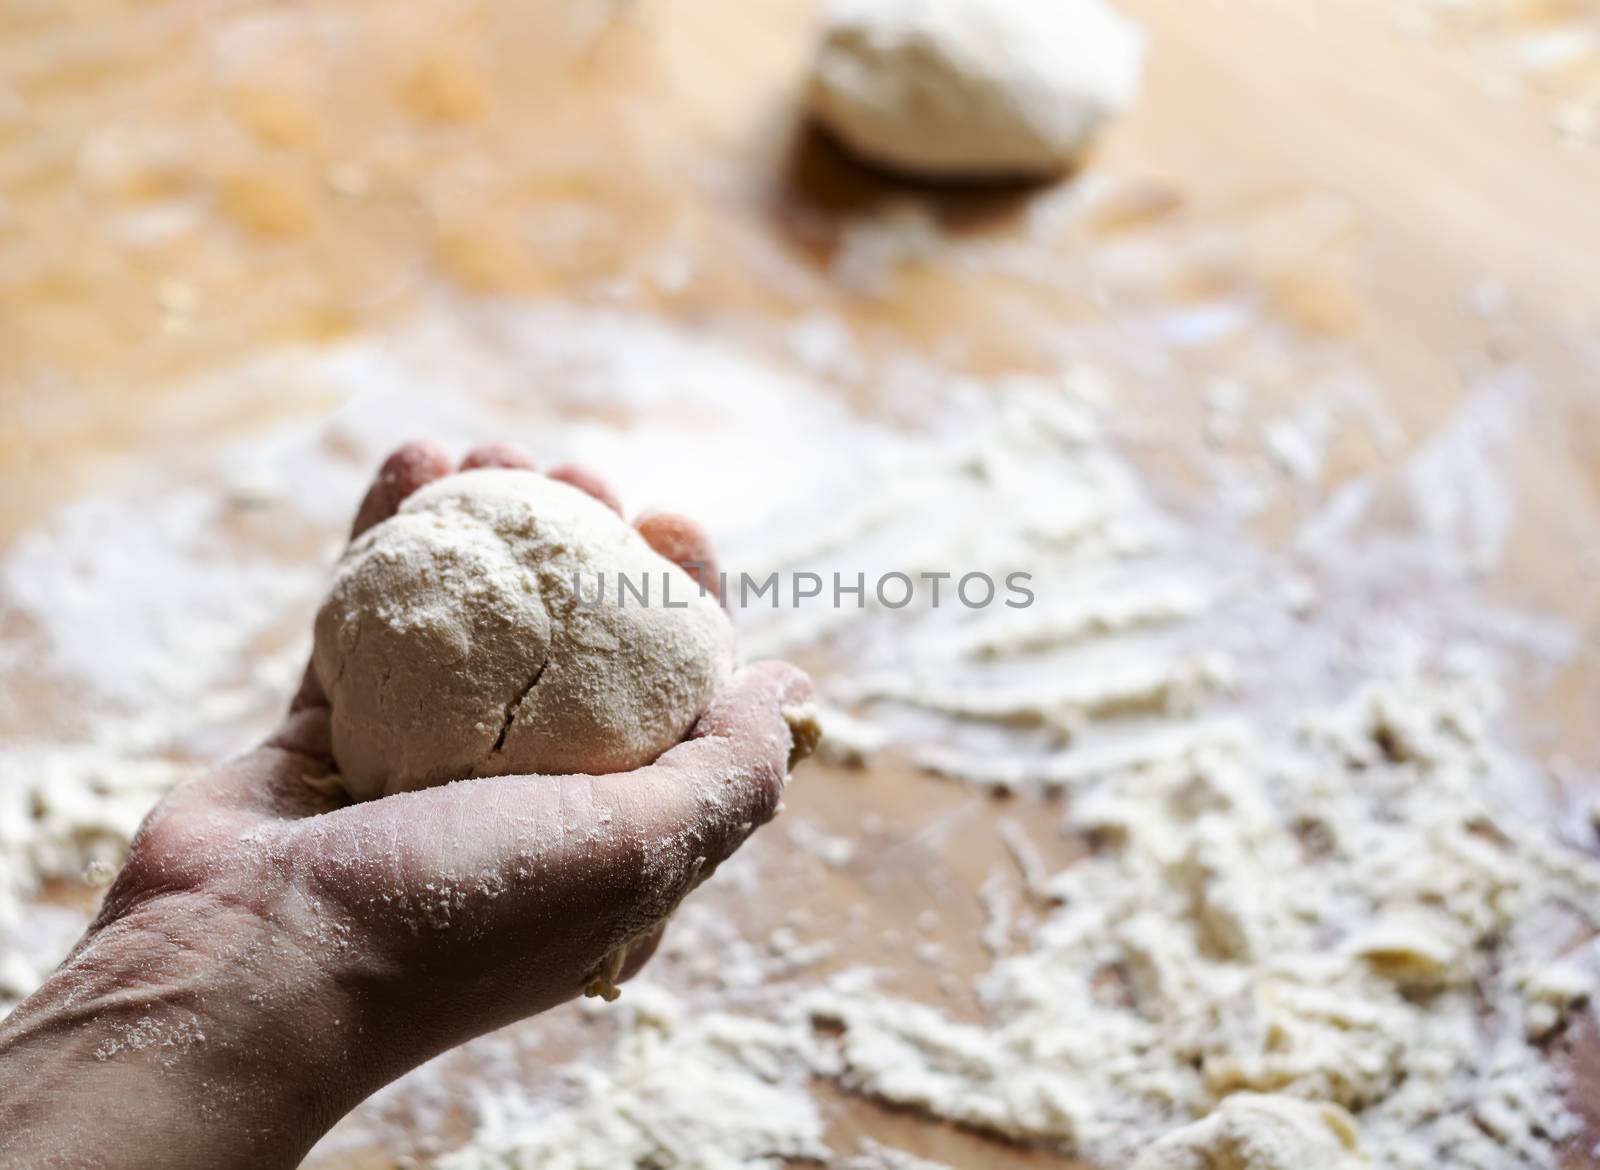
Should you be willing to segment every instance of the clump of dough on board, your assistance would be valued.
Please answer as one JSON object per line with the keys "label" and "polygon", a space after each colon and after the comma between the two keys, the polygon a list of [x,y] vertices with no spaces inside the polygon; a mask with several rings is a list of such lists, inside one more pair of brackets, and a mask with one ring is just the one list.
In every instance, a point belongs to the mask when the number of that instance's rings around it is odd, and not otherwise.
{"label": "clump of dough on board", "polygon": [[1369,1161],[1360,1153],[1354,1119],[1337,1105],[1300,1100],[1286,1095],[1239,1093],[1224,1099],[1212,1113],[1155,1141],[1134,1163],[1132,1170],[1361,1170]]}
{"label": "clump of dough on board", "polygon": [[[395,515],[355,540],[338,565],[315,622],[314,667],[332,703],[333,752],[350,795],[364,799],[475,776],[620,772],[647,764],[684,737],[733,668],[735,633],[717,601],[654,550],[610,509],[576,488],[527,470],[470,471],[437,481],[409,497]],[[618,576],[650,588],[649,605],[618,597]]]}
{"label": "clump of dough on board", "polygon": [[1103,0],[838,0],[828,18],[811,70],[810,106],[813,116],[854,152],[889,169],[932,178],[998,179],[1049,177],[1071,168],[1102,124],[1130,104],[1138,89],[1143,47],[1140,31]]}

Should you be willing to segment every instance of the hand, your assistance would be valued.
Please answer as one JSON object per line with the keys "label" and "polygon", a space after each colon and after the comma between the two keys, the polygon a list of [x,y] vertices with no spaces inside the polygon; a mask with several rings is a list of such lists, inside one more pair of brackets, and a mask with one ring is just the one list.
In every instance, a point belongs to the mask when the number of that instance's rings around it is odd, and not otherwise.
{"label": "hand", "polygon": [[[0,1026],[0,1166],[269,1167],[294,1165],[331,1124],[379,1086],[451,1046],[589,991],[608,994],[650,956],[666,914],[775,812],[789,765],[812,745],[784,716],[809,695],[809,681],[793,667],[771,661],[743,669],[711,704],[686,740],[651,765],[621,776],[491,777],[349,805],[331,780],[328,702],[310,669],[283,725],[262,746],[167,797],[147,816],[96,919],[61,968]],[[391,455],[359,508],[355,533],[387,518],[410,492],[452,470],[438,446],[413,442]],[[711,565],[710,545],[699,528],[680,516],[658,516],[639,523],[642,536],[674,562]],[[495,445],[474,451],[461,466],[533,466],[518,449]],[[587,471],[551,472],[616,508],[615,497]]]}

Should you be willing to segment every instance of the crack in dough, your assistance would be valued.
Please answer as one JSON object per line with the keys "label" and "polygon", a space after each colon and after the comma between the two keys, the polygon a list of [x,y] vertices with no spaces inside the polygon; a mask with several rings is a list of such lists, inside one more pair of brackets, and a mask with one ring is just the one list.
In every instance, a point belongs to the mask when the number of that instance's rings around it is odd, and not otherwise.
{"label": "crack in dough", "polygon": [[515,696],[511,702],[507,704],[501,728],[491,749],[491,754],[498,754],[503,750],[507,736],[513,723],[517,711],[527,699],[539,682],[549,664],[550,657],[547,651],[534,672],[525,688]]}
{"label": "crack in dough", "polygon": [[[333,706],[333,750],[349,794],[364,799],[474,776],[621,772],[644,765],[684,737],[733,669],[733,627],[715,599],[689,590],[683,607],[623,605],[615,590],[618,578],[657,581],[679,571],[609,509],[573,487],[527,471],[493,469],[452,475],[417,492],[390,518],[356,539],[342,559],[316,619],[314,665]],[[593,597],[597,578],[610,588],[604,600],[585,605]]]}

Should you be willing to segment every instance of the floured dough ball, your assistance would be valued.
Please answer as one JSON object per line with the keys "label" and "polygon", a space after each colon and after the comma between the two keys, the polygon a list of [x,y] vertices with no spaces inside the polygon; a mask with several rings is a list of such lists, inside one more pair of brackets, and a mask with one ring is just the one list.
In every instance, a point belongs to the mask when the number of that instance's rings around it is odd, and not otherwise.
{"label": "floured dough ball", "polygon": [[811,70],[810,103],[814,116],[850,148],[888,168],[931,177],[1012,178],[1049,176],[1069,168],[1104,121],[1126,107],[1137,93],[1143,41],[1137,29],[1103,0],[839,0],[829,18]]}
{"label": "floured dough ball", "polygon": [[[314,667],[332,703],[333,751],[349,793],[362,800],[473,776],[619,772],[645,765],[684,737],[733,668],[734,632],[717,601],[660,555],[610,509],[578,489],[528,470],[476,470],[443,478],[408,497],[396,515],[362,534],[343,556],[315,622]],[[629,595],[619,605],[618,576],[648,591],[648,606]]]}
{"label": "floured dough ball", "polygon": [[1212,1113],[1156,1141],[1133,1163],[1133,1170],[1358,1170],[1369,1163],[1360,1152],[1355,1125],[1349,1114],[1336,1105],[1312,1103],[1288,1096],[1241,1093],[1226,1098]]}

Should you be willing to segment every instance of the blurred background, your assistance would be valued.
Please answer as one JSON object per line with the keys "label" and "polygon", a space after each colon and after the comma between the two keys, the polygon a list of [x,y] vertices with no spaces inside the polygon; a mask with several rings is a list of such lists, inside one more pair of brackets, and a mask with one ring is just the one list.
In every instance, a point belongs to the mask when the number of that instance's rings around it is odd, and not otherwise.
{"label": "blurred background", "polygon": [[[585,0],[563,3],[4,0],[0,24],[0,1011],[25,995],[76,938],[97,895],[85,869],[112,863],[159,792],[270,727],[305,661],[308,620],[365,477],[395,441],[520,441],[545,465],[578,460],[616,482],[628,506],[683,509],[708,523],[731,570],[1030,570],[1042,608],[1025,628],[986,613],[755,611],[737,614],[747,656],[789,655],[818,674],[835,748],[794,789],[788,814],[687,907],[648,986],[607,1011],[558,1012],[448,1056],[362,1108],[307,1163],[323,1168],[431,1165],[529,1166],[629,1092],[669,1135],[626,1146],[638,1166],[762,1167],[835,1157],[890,1170],[889,1146],[956,1166],[1067,1166],[1062,1134],[877,1104],[844,1074],[729,1071],[715,1035],[670,1057],[768,1130],[692,1129],[640,1053],[685,1013],[736,1008],[762,1020],[826,981],[870,967],[877,985],[983,1027],[981,976],[1053,914],[1045,879],[1083,852],[1083,840],[1054,828],[1084,775],[1271,734],[1396,670],[1436,692],[1482,670],[1506,684],[1494,723],[1520,761],[1503,787],[1529,817],[1587,849],[1593,840],[1600,481],[1600,6],[1587,0],[1124,0],[1147,42],[1142,95],[1069,176],[1037,185],[926,187],[866,168],[805,122],[803,95],[821,8],[807,0]],[[1584,1020],[1557,1061],[1588,1077],[1595,1029]],[[1600,1129],[1579,1127],[1561,1157],[1583,1166]]]}

